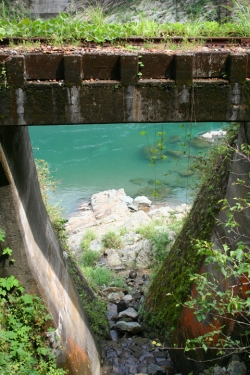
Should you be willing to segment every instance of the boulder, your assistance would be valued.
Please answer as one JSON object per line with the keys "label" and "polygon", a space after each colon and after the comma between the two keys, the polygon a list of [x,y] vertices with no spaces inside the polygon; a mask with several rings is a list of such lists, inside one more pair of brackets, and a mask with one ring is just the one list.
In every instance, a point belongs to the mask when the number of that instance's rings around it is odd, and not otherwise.
{"label": "boulder", "polygon": [[107,261],[109,266],[111,267],[120,266],[122,263],[118,254],[116,253],[111,254],[113,255],[108,256]]}
{"label": "boulder", "polygon": [[121,200],[127,204],[127,206],[128,206],[133,203],[133,198],[132,198],[129,196],[123,196],[122,195]]}
{"label": "boulder", "polygon": [[119,313],[118,317],[120,318],[124,317],[133,318],[131,319],[136,319],[138,316],[138,314],[136,310],[131,307],[129,307],[129,308]]}
{"label": "boulder", "polygon": [[235,361],[234,360],[228,365],[227,370],[228,374],[231,375],[247,375],[247,369],[245,364],[243,363],[245,362]]}
{"label": "boulder", "polygon": [[129,305],[127,301],[125,299],[124,301],[124,296],[122,300],[117,303],[117,312],[118,314],[123,311],[127,309],[128,309]]}
{"label": "boulder", "polygon": [[128,211],[127,204],[122,200],[126,195],[123,189],[116,190],[112,189],[113,190],[109,190],[95,194],[91,197],[91,202],[93,210],[95,217],[99,220],[111,215],[111,213],[114,217],[114,221],[116,216],[116,214],[120,216],[121,212]]}
{"label": "boulder", "polygon": [[145,196],[139,196],[134,199],[134,204],[136,205],[140,208],[150,207],[152,202]]}
{"label": "boulder", "polygon": [[123,301],[127,302],[131,302],[133,299],[133,297],[129,294],[128,294],[123,297]]}
{"label": "boulder", "polygon": [[117,330],[123,331],[124,332],[128,332],[132,334],[136,334],[140,332],[141,332],[142,329],[139,323],[135,322],[129,322],[119,321],[113,328]]}
{"label": "boulder", "polygon": [[121,292],[112,293],[108,294],[108,296],[107,297],[109,302],[117,303],[124,297],[124,293],[120,291]]}

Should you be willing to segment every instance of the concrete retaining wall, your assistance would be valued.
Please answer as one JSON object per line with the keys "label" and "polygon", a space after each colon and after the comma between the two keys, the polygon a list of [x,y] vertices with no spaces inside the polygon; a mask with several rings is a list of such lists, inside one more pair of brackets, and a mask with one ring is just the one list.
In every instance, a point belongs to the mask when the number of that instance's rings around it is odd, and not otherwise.
{"label": "concrete retaining wall", "polygon": [[66,262],[42,201],[27,127],[12,126],[12,127],[0,127],[0,227],[6,231],[6,239],[5,246],[9,246],[13,251],[13,257],[16,263],[10,263],[0,256],[0,278],[12,275],[16,276],[25,287],[27,292],[39,294],[44,300],[54,320],[58,333],[62,340],[64,350],[58,353],[58,362],[70,370],[70,374],[93,375],[100,375],[100,367],[97,349],[84,312],[74,285],[68,271]]}
{"label": "concrete retaining wall", "polygon": [[65,10],[69,3],[69,0],[58,0],[54,1],[48,0],[32,0],[31,3],[31,12],[32,16],[36,18],[40,17],[44,18],[45,17],[52,17],[56,16],[60,12],[66,11]]}
{"label": "concrete retaining wall", "polygon": [[6,66],[7,75],[2,77],[0,95],[2,106],[0,125],[20,125],[94,123],[152,122],[209,121],[250,121],[250,53],[210,52],[184,53],[169,54],[165,53],[143,53],[139,55],[131,53],[95,53],[85,52],[72,55],[56,54],[27,54],[18,56],[8,55],[0,55],[0,66]]}

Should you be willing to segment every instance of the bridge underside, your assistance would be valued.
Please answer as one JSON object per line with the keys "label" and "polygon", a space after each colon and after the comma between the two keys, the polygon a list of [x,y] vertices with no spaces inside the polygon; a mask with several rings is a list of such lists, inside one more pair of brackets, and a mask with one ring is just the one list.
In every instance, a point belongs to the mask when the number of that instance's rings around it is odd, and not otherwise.
{"label": "bridge underside", "polygon": [[0,55],[0,64],[7,73],[1,75],[0,88],[0,96],[1,108],[0,125],[49,125],[53,124],[151,122],[210,121],[250,121],[250,53],[210,52],[184,53],[171,54],[163,53],[143,53],[139,55],[131,53],[86,53],[72,55],[35,53],[20,55]]}
{"label": "bridge underside", "polygon": [[54,319],[58,332],[62,339],[71,374],[88,375],[100,375],[100,368],[96,347],[72,281],[61,249],[43,204],[39,188],[28,132],[27,125],[36,125],[147,122],[214,121],[245,122],[250,121],[250,53],[235,54],[228,52],[216,52],[212,53],[189,53],[169,54],[165,53],[121,54],[88,53],[67,55],[59,54],[26,54],[22,55],[0,54],[0,142],[0,227],[6,231],[6,245],[13,249],[14,263],[9,263],[0,256],[0,277],[4,277],[12,274],[19,278],[28,291],[35,292],[43,296]]}

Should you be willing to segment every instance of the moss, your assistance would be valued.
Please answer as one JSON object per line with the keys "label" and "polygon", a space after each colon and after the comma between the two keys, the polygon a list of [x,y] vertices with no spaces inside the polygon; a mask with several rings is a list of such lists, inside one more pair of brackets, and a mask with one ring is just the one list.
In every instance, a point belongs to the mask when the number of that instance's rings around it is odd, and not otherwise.
{"label": "moss", "polygon": [[[146,306],[144,316],[144,321],[148,324],[160,329],[162,333],[168,331],[175,326],[181,313],[182,308],[176,301],[184,302],[189,294],[191,289],[190,274],[197,273],[199,270],[203,261],[202,257],[198,255],[193,245],[195,240],[209,240],[216,221],[216,216],[222,206],[217,202],[224,198],[227,186],[230,171],[232,151],[226,145],[217,159],[208,179],[201,186],[194,203],[191,211],[183,227],[166,260],[159,271],[150,288],[146,301]],[[166,295],[169,293],[173,293],[175,297]]]}
{"label": "moss", "polygon": [[88,284],[80,269],[74,260],[69,256],[68,260],[69,270],[79,294],[83,307],[88,319],[91,328],[93,332],[94,336],[97,340],[110,339],[108,320],[107,321],[106,312],[107,308],[106,303],[101,300],[95,295],[93,291]]}

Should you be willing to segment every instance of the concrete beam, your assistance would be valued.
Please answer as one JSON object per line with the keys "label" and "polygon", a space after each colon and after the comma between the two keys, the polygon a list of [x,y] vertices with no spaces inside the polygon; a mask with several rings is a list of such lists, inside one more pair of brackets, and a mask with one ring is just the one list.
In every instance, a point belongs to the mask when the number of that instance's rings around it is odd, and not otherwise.
{"label": "concrete beam", "polygon": [[[170,122],[189,121],[194,118],[198,121],[250,121],[250,54],[244,53],[216,52],[179,53],[175,54],[157,53],[121,53],[87,52],[75,55],[34,53],[15,56],[11,55],[0,55],[0,65],[6,69],[6,74],[1,76],[0,87],[0,99],[2,106],[0,125],[22,125],[90,123],[117,123],[130,121],[137,122]],[[154,110],[149,109],[153,106]]]}

